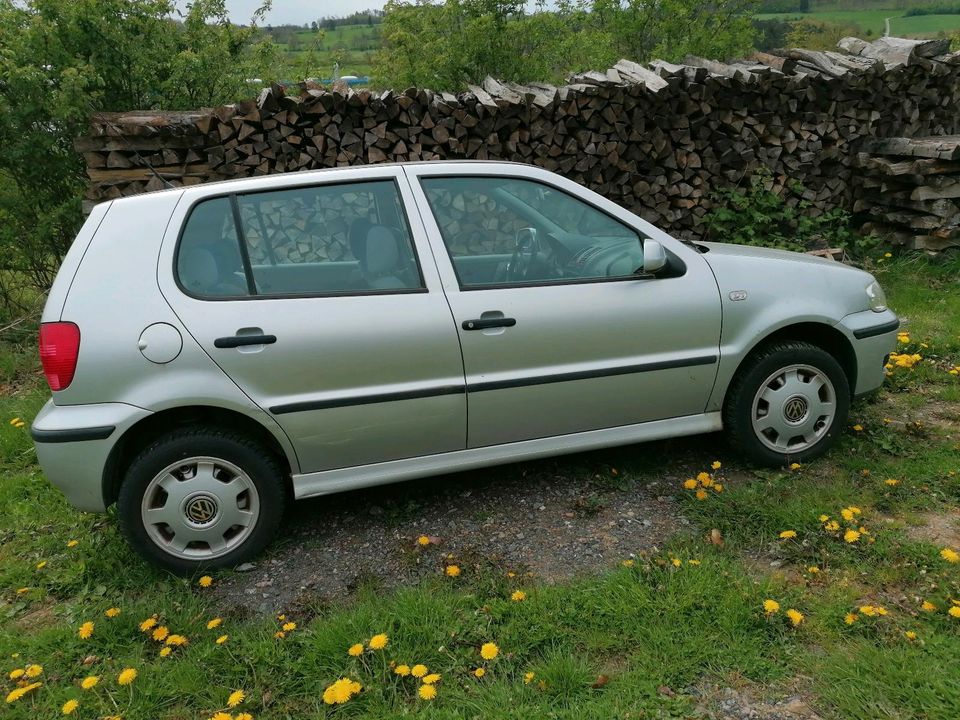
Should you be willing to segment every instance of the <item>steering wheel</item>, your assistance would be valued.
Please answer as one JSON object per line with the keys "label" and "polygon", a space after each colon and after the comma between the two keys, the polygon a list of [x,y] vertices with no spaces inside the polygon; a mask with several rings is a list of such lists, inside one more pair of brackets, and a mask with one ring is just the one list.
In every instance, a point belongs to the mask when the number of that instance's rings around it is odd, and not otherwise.
{"label": "steering wheel", "polygon": [[508,265],[506,274],[508,280],[519,281],[526,280],[531,268],[539,258],[541,251],[536,228],[528,227],[519,229],[516,235],[514,252]]}

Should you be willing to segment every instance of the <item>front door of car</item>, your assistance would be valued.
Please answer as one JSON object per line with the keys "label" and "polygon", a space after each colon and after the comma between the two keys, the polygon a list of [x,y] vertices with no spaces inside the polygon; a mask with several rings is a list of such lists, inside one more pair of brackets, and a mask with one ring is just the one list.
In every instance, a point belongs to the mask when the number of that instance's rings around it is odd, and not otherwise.
{"label": "front door of car", "polygon": [[468,174],[456,174],[442,164],[406,167],[432,245],[462,345],[468,397],[468,447],[475,448],[520,440],[554,436],[703,413],[716,376],[720,327],[720,305],[717,286],[708,266],[693,249],[669,247],[670,267],[656,278],[643,275],[642,237],[635,216],[572,183],[535,168],[479,165]]}
{"label": "front door of car", "polygon": [[271,413],[296,446],[301,472],[312,472],[464,449],[466,431],[466,411],[459,343],[419,216],[408,217],[404,204],[413,207],[408,184],[400,169],[372,167],[359,183],[355,172],[329,171],[319,175],[278,177],[239,186],[235,192],[212,197],[203,188],[186,190],[167,233],[158,273],[161,290],[189,332],[218,366],[258,405]]}

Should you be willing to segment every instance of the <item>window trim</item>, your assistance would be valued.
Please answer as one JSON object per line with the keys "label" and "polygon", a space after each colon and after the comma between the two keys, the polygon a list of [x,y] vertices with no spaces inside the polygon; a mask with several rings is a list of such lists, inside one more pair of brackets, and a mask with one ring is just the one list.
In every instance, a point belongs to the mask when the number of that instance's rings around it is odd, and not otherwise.
{"label": "window trim", "polygon": [[651,238],[645,233],[585,199],[574,195],[565,189],[539,178],[535,179],[507,174],[440,173],[415,176],[426,203],[429,213],[440,234],[440,239],[458,284],[459,290],[463,292],[472,292],[488,290],[534,288],[585,284],[651,280],[656,278],[634,275],[607,277],[559,279],[529,282],[492,283],[483,285],[465,284],[461,278],[424,184],[424,180],[457,179],[493,179],[526,182],[543,185],[581,203],[598,212],[620,225],[631,230],[636,234],[642,245]]}
{"label": "window trim", "polygon": [[[193,201],[187,210],[178,232],[172,259],[172,276],[177,289],[186,296],[202,302],[227,302],[269,300],[323,298],[422,294],[430,292],[426,284],[409,214],[397,177],[390,177],[332,181],[292,185],[269,189],[256,189],[240,192],[226,191],[203,196]],[[281,192],[294,189],[307,189],[338,186],[370,184],[371,183],[388,183],[393,185],[406,227],[421,287],[413,288],[397,288],[298,293],[257,293],[239,213],[238,197]],[[185,230],[195,209],[204,202],[227,198],[230,204],[240,252],[248,287],[248,295],[203,296],[192,293],[181,282],[178,270],[178,259]],[[249,292],[253,282],[253,295]]]}

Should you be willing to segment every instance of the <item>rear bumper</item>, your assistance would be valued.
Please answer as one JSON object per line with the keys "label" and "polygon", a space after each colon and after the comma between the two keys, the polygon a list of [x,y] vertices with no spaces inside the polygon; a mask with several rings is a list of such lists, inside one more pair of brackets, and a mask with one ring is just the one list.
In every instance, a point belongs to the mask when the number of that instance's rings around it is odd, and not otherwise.
{"label": "rear bumper", "polygon": [[876,390],[882,385],[886,372],[884,367],[889,355],[896,348],[896,336],[900,324],[897,315],[889,310],[879,313],[869,310],[845,316],[835,327],[848,337],[856,355],[857,373],[856,387],[852,389],[855,396],[861,396]]}
{"label": "rear bumper", "polygon": [[40,465],[49,481],[63,492],[70,503],[79,509],[92,512],[104,512],[103,473],[110,451],[128,428],[151,413],[147,410],[123,403],[111,403],[65,406],[55,405],[51,399],[44,406],[34,420],[31,431]]}

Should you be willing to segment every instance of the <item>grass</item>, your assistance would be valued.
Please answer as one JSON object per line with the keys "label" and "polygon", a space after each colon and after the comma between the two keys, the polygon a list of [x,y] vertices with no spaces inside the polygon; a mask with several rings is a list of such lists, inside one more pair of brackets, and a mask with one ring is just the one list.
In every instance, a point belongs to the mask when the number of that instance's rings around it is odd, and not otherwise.
{"label": "grass", "polygon": [[890,18],[891,35],[902,37],[928,36],[960,30],[960,15],[952,14],[903,17],[907,8],[880,8],[872,7],[860,9],[831,9],[815,10],[809,13],[768,13],[755,15],[759,19],[767,20],[774,19],[791,21],[798,20],[812,20],[844,25],[856,25],[864,35],[869,31],[874,38],[882,36],[885,30],[885,19]]}
{"label": "grass", "polygon": [[[42,664],[42,688],[4,707],[4,718],[55,717],[69,698],[81,701],[75,716],[178,719],[210,716],[225,708],[230,691],[243,688],[247,699],[230,713],[249,712],[259,718],[327,717],[528,718],[689,717],[697,713],[698,697],[710,687],[742,686],[764,698],[800,688],[806,701],[824,718],[943,718],[960,716],[960,622],[945,611],[960,595],[960,568],[939,557],[940,547],[915,538],[909,527],[926,513],[947,511],[960,506],[959,379],[947,370],[960,361],[960,263],[877,257],[875,269],[912,337],[903,347],[926,357],[911,369],[897,368],[879,396],[854,406],[849,430],[828,458],[794,470],[759,471],[726,457],[714,476],[726,486],[703,502],[678,486],[676,492],[692,528],[678,533],[662,551],[600,569],[599,575],[556,585],[507,575],[491,563],[465,566],[461,578],[433,577],[414,587],[386,593],[371,583],[350,598],[331,603],[309,602],[287,610],[286,619],[227,614],[218,628],[206,629],[218,611],[208,589],[154,570],[135,558],[119,537],[114,519],[76,513],[46,482],[37,468],[26,429],[7,424],[14,416],[29,420],[44,400],[30,351],[0,354],[0,462],[0,681],[6,693],[16,685],[5,673],[32,663]],[[624,478],[641,478],[657,465],[685,477],[684,458],[624,448],[565,460],[588,481],[613,463]],[[423,663],[442,675],[435,701],[417,698],[418,681],[392,674],[388,662]],[[849,505],[862,510],[853,523],[870,531],[854,544],[824,530],[820,513],[836,518]],[[190,641],[162,659],[159,644],[137,628],[151,617]],[[364,690],[342,708],[330,708],[321,700],[326,687],[341,676],[360,681]],[[381,631],[391,637],[386,649],[351,658],[345,650]],[[844,623],[844,616],[865,604],[884,606],[889,614]],[[131,686],[118,686],[117,674],[127,666],[140,673]],[[478,650],[487,641],[500,646],[497,658],[484,661]],[[103,677],[94,690],[82,691],[78,682],[89,674]],[[779,601],[781,611],[767,618],[761,604],[768,598]],[[77,631],[85,620],[96,623],[92,637],[81,640]],[[797,628],[784,617],[789,607],[805,614]],[[723,545],[703,542],[708,530],[718,529]],[[281,639],[274,635],[289,620],[298,624]],[[509,600],[519,586],[528,594],[522,603]],[[937,612],[921,612],[924,599],[936,604]],[[112,620],[103,614],[113,606],[122,612]],[[592,484],[603,503],[603,485]],[[788,528],[798,537],[779,539]]]}

